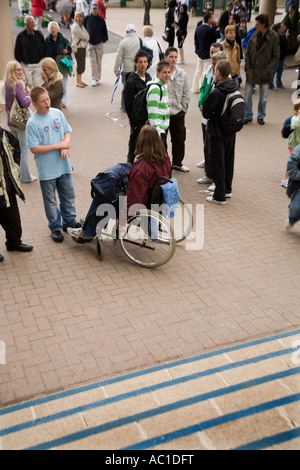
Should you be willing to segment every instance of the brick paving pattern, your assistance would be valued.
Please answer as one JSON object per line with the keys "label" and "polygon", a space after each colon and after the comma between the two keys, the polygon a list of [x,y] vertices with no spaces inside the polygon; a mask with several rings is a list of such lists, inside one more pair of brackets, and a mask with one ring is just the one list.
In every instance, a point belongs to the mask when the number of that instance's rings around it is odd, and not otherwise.
{"label": "brick paving pattern", "polygon": [[[280,135],[283,120],[291,114],[293,86],[298,74],[293,67],[283,73],[284,90],[269,92],[266,123],[263,127],[254,122],[246,126],[237,137],[235,174],[233,184],[233,197],[224,207],[207,204],[205,188],[195,182],[203,173],[195,164],[203,159],[201,125],[201,116],[197,107],[198,96],[192,94],[187,119],[186,165],[192,170],[186,174],[176,173],[182,195],[187,203],[204,205],[204,247],[198,250],[187,250],[181,244],[168,264],[155,270],[141,269],[126,260],[116,241],[104,241],[104,258],[101,262],[97,259],[95,243],[79,247],[66,235],[64,244],[55,244],[51,239],[45,216],[38,182],[25,186],[26,204],[19,203],[23,227],[23,241],[35,245],[31,254],[6,252],[4,232],[0,230],[0,252],[6,257],[0,268],[0,339],[6,345],[6,365],[0,364],[0,406],[39,396],[183,357],[187,357],[220,347],[293,329],[299,327],[299,261],[300,225],[287,234],[284,225],[287,215],[288,198],[280,185],[288,155],[287,142]],[[97,88],[76,89],[74,77],[68,80],[68,102],[65,114],[73,129],[71,160],[75,170],[74,179],[78,217],[84,217],[90,203],[90,181],[99,171],[126,159],[129,128],[126,115],[120,112],[120,85],[113,103],[110,102],[115,77],[113,71],[115,51],[104,54],[102,83]],[[141,36],[143,10],[108,8],[107,29],[122,36],[127,23],[134,23]],[[184,66],[191,85],[197,59],[193,53],[193,33],[198,18],[190,18],[185,48],[186,62]],[[163,30],[164,11],[152,9],[151,16],[156,36],[159,40]],[[84,80],[91,84],[89,59]],[[254,96],[254,110],[257,105],[257,92]],[[32,174],[37,173],[32,159]],[[3,126],[7,117],[2,116]]]}

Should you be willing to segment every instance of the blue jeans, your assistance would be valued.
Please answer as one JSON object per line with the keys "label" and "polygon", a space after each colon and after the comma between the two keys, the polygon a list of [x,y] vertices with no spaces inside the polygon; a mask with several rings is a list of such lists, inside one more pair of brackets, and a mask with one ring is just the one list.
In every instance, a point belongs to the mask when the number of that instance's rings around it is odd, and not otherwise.
{"label": "blue jeans", "polygon": [[284,67],[284,60],[279,60],[279,61],[274,72],[274,77],[276,74],[276,87],[278,88],[282,88],[283,86],[281,79],[283,73]]}
{"label": "blue jeans", "polygon": [[[267,93],[268,95],[269,84],[259,84],[259,99],[258,108],[257,119],[263,119],[266,115]],[[252,98],[253,90],[255,86],[254,84],[246,83],[245,88],[245,100],[246,104],[245,119],[253,120],[253,105]]]}
{"label": "blue jeans", "polygon": [[292,198],[290,203],[288,207],[289,207],[289,221],[292,225],[293,224],[300,220],[300,192],[299,190],[293,198]]}
{"label": "blue jeans", "polygon": [[63,74],[63,96],[61,102],[62,104],[66,105],[67,103],[67,88],[68,78],[68,74]]}
{"label": "blue jeans", "polygon": [[84,233],[86,236],[90,236],[94,237],[96,233],[96,228],[98,223],[100,219],[96,214],[97,210],[99,204],[97,202],[95,198],[94,198],[88,211],[83,225],[84,229]]}
{"label": "blue jeans", "polygon": [[[46,216],[48,220],[48,226],[51,232],[60,231],[62,227],[66,228],[76,224],[75,193],[71,174],[64,174],[58,178],[49,180],[40,181],[40,184],[42,192]],[[60,202],[60,209],[58,208],[56,196],[56,190],[58,194]]]}

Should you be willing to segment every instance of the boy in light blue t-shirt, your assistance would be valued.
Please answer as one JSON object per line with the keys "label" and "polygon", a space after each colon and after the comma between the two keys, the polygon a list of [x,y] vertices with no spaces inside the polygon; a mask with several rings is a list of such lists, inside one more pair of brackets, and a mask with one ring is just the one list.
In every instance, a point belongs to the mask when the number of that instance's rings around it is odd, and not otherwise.
{"label": "boy in light blue t-shirt", "polygon": [[[71,147],[71,134],[72,130],[67,121],[64,115],[60,110],[50,107],[50,99],[47,90],[42,87],[33,87],[30,93],[31,100],[36,112],[29,118],[26,128],[27,146],[33,154],[37,169],[44,202],[45,211],[48,221],[48,225],[51,231],[53,241],[58,242],[62,242],[64,238],[61,230],[66,231],[68,227],[72,227],[79,228],[81,225],[76,221],[75,198],[75,194],[72,176],[72,170],[69,158],[69,151]],[[58,209],[55,192],[57,191],[60,202],[60,209]]]}

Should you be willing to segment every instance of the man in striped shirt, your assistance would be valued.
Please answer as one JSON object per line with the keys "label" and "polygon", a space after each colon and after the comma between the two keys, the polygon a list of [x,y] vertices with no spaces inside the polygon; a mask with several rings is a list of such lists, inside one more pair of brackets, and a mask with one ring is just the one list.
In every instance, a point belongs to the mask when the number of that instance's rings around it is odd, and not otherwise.
{"label": "man in striped shirt", "polygon": [[148,123],[156,128],[167,151],[166,132],[169,126],[170,118],[170,112],[168,102],[167,84],[170,79],[171,73],[170,64],[166,61],[162,60],[157,65],[157,72],[155,77],[147,84],[148,88],[147,97],[146,96],[148,115]]}

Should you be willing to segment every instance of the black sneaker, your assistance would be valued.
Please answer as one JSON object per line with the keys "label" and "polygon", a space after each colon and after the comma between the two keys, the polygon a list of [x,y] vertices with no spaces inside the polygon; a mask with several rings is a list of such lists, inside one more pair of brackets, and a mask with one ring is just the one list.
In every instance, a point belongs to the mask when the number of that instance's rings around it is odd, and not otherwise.
{"label": "black sneaker", "polygon": [[51,234],[53,241],[59,243],[63,242],[64,238],[63,233],[62,235],[61,231],[53,231]]}
{"label": "black sneaker", "polygon": [[78,222],[75,224],[70,226],[64,227],[63,226],[63,231],[66,232],[68,231],[66,230],[70,227],[71,228],[81,228],[82,226],[82,224]]}
{"label": "black sneaker", "polygon": [[4,260],[3,254],[2,256],[0,253],[0,262],[3,262]]}

